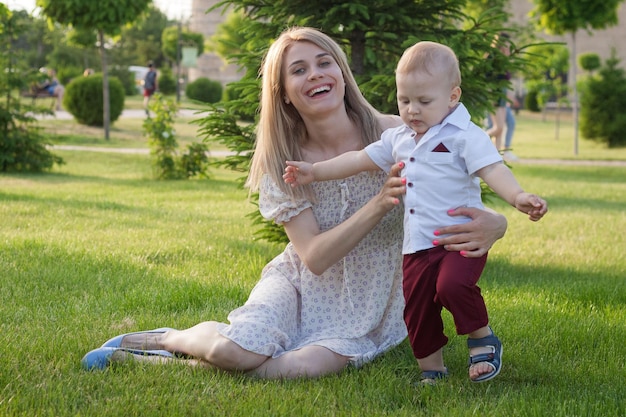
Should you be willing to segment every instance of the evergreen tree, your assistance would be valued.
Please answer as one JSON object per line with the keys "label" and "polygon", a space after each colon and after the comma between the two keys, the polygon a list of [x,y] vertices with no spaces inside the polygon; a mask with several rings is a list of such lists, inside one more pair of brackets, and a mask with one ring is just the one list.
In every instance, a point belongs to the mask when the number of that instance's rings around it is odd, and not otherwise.
{"label": "evergreen tree", "polygon": [[[321,0],[316,2],[297,0],[274,1],[270,0],[226,0],[216,4],[216,8],[229,7],[232,11],[244,14],[235,36],[225,36],[225,43],[234,38],[242,40],[240,45],[227,58],[245,70],[244,78],[228,87],[237,91],[238,99],[221,103],[205,118],[200,121],[201,131],[206,140],[221,143],[237,153],[218,163],[246,173],[254,145],[254,125],[242,125],[237,122],[239,116],[256,114],[259,92],[258,72],[264,53],[272,42],[287,26],[311,26],[321,30],[336,40],[345,50],[356,78],[366,98],[381,112],[396,113],[395,84],[394,72],[396,64],[404,49],[420,40],[433,40],[450,46],[458,56],[463,77],[463,93],[462,100],[476,120],[480,120],[490,110],[495,99],[492,95],[503,86],[494,86],[486,74],[512,72],[521,67],[520,48],[512,47],[513,54],[509,60],[484,60],[485,55],[498,51],[490,45],[496,34],[503,30],[503,10],[491,9],[490,14],[481,14],[478,20],[464,13],[466,0],[449,0],[444,2],[432,0],[393,0],[382,2],[363,0],[348,2]],[[273,240],[283,240],[279,233],[275,234],[274,226],[269,225],[261,233],[263,237]],[[221,42],[214,37],[213,42]]]}

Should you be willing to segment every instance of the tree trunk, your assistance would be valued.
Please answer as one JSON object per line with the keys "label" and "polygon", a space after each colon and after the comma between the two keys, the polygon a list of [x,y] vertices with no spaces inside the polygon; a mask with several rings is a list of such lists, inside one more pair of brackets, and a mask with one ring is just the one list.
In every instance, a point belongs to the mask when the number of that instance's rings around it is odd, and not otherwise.
{"label": "tree trunk", "polygon": [[352,70],[355,75],[363,75],[365,71],[365,67],[364,63],[365,57],[365,34],[363,31],[355,30],[352,34],[350,39],[351,49],[351,64]]}
{"label": "tree trunk", "polygon": [[103,77],[103,123],[105,139],[108,141],[110,137],[109,133],[110,129],[110,110],[109,89],[108,74],[107,65],[106,50],[104,44],[104,32],[99,29],[98,34],[100,46],[101,61]]}
{"label": "tree trunk", "polygon": [[576,31],[572,31],[572,57],[571,61],[572,69],[572,73],[573,81],[572,79],[573,91],[573,108],[574,130],[574,155],[578,156],[578,104],[577,81],[577,74],[576,51]]}

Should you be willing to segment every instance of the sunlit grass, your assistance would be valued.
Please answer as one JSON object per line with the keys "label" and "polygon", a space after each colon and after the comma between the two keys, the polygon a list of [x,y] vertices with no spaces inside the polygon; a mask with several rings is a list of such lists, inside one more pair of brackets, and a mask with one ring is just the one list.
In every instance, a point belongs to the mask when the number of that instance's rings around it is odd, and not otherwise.
{"label": "sunlit grass", "polygon": [[489,309],[491,324],[504,342],[504,369],[495,381],[477,385],[468,382],[465,337],[455,335],[450,314],[443,313],[450,342],[444,353],[452,377],[445,383],[428,389],[413,387],[419,373],[407,342],[363,368],[317,380],[263,381],[175,365],[160,367],[129,363],[100,372],[86,372],[80,368],[80,357],[109,338],[123,332],[166,326],[182,328],[210,319],[226,320],[229,311],[245,302],[264,266],[282,247],[254,240],[247,213],[256,210],[234,182],[241,175],[216,169],[210,179],[186,181],[152,181],[149,156],[58,151],[68,164],[41,175],[0,175],[0,416],[90,416],[418,416],[626,416],[624,379],[626,358],[626,260],[624,256],[626,221],[626,168],[547,165],[514,165],[514,171],[522,186],[545,197],[551,206],[548,215],[536,224],[500,201],[491,205],[509,218],[508,233],[492,250],[480,284]]}

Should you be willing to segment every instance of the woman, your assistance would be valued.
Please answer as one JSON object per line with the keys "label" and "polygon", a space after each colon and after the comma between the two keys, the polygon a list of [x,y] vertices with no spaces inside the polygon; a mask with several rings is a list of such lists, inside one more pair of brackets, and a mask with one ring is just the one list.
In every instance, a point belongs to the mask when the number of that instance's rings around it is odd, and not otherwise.
{"label": "woman", "polygon": [[[489,136],[492,137],[497,150],[503,152],[508,148],[503,148],[502,143],[502,136],[505,129],[507,117],[508,94],[506,93],[509,91],[508,87],[504,87],[498,100],[495,104],[495,112],[488,115],[489,123],[491,125],[486,131]],[[510,56],[510,47],[509,42],[510,36],[506,33],[501,33],[495,37],[492,43],[492,48],[497,46],[501,53],[506,57]],[[509,72],[497,75],[497,80],[510,80],[511,76]],[[491,59],[491,55],[486,58]]]}
{"label": "woman", "polygon": [[57,101],[56,106],[56,110],[58,111],[62,109],[62,104],[64,93],[64,86],[60,84],[55,71],[51,69],[48,72],[49,80],[44,83],[43,85],[39,86],[39,90],[47,92],[51,97],[56,97]]}
{"label": "woman", "polygon": [[[400,343],[407,335],[403,319],[401,256],[402,211],[398,204],[405,189],[396,164],[388,177],[382,172],[366,172],[347,179],[314,184],[294,190],[282,181],[285,160],[321,161],[378,140],[382,130],[401,124],[399,117],[380,114],[365,101],[350,71],[345,55],[333,40],[316,30],[308,28],[293,28],[284,32],[269,49],[264,61],[260,119],[255,153],[247,185],[260,193],[260,210],[264,216],[283,224],[290,241],[285,250],[267,265],[245,305],[229,313],[230,325],[209,320],[186,330],[161,329],[118,336],[105,343],[105,347],[88,353],[82,361],[87,368],[102,368],[112,361],[130,358],[158,362],[169,361],[173,351],[177,360],[263,378],[315,377],[339,372],[349,364],[359,366]],[[465,251],[467,256],[481,256],[505,233],[506,219],[502,216],[474,209],[457,209],[454,215],[465,215],[476,219],[467,224],[440,228],[439,243],[449,249]]]}

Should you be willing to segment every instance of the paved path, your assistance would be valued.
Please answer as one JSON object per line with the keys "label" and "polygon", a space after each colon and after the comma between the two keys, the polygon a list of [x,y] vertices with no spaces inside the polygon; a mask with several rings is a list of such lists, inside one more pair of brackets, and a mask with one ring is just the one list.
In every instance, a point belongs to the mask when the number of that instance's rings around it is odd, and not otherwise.
{"label": "paved path", "polygon": [[[105,147],[85,146],[63,145],[53,145],[48,148],[55,150],[83,151],[96,152],[114,153],[133,154],[149,154],[150,149],[146,148],[123,148]],[[209,150],[209,155],[213,157],[220,157],[225,156],[234,155],[234,153],[230,151]]]}
{"label": "paved path", "polygon": [[[541,165],[565,165],[588,166],[615,166],[626,167],[626,161],[617,160],[613,161],[599,160],[574,160],[552,159],[529,159],[521,158],[517,161],[512,163],[513,165],[518,164]],[[52,145],[51,149],[78,151],[103,152],[131,154],[148,154],[151,149],[143,148],[122,148],[104,147],[84,146],[62,145]],[[215,157],[234,155],[232,151],[225,151],[211,150],[208,155]]]}
{"label": "paved path", "polygon": [[[61,120],[73,120],[73,116],[68,112],[64,110],[56,111],[54,115],[39,115],[35,116],[39,119],[46,120],[54,119]],[[144,109],[125,109],[120,116],[120,118],[144,118],[146,117]],[[199,110],[179,109],[177,115],[183,117],[198,117],[205,111]]]}

